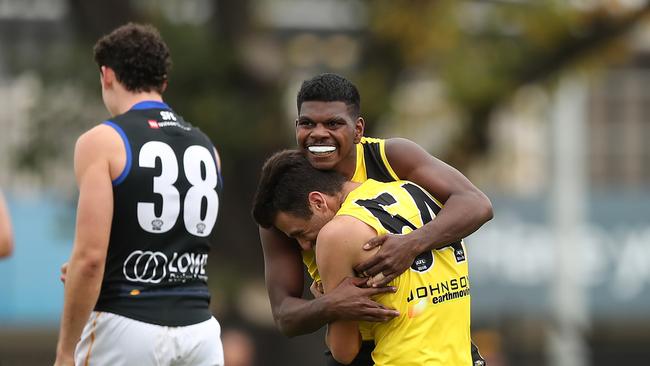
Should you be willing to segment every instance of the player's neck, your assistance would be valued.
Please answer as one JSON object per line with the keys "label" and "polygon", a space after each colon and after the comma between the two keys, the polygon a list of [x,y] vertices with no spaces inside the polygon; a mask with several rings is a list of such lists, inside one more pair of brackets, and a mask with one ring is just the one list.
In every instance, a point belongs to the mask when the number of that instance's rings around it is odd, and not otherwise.
{"label": "player's neck", "polygon": [[162,95],[157,92],[152,91],[148,92],[140,92],[134,93],[124,90],[119,93],[116,98],[117,102],[113,110],[110,111],[113,116],[120,115],[130,110],[135,104],[146,101],[154,101],[163,102]]}
{"label": "player's neck", "polygon": [[356,152],[356,146],[354,146],[352,152],[335,167],[334,169],[348,179],[352,179],[352,178],[356,172],[357,161]]}
{"label": "player's neck", "polygon": [[343,185],[342,189],[339,196],[339,208],[345,200],[349,194],[351,192],[362,184],[359,183],[350,181],[346,181]]}

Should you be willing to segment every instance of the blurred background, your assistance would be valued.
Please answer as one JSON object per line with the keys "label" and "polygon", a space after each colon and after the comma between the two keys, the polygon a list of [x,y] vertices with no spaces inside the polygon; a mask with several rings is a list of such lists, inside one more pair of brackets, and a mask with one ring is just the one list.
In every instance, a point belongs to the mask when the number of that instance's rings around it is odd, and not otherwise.
{"label": "blurred background", "polygon": [[91,56],[95,39],[127,21],[149,22],[158,27],[170,47],[174,64],[165,101],[208,134],[221,152],[225,185],[209,267],[213,311],[223,326],[227,365],[322,365],[323,332],[289,339],[275,329],[264,285],[262,252],[249,210],[261,163],[274,150],[294,146],[295,97],[301,81],[325,71],[343,74],[359,86],[368,137],[408,137],[465,174],[493,200],[495,218],[466,240],[470,258],[473,337],[491,366],[518,365],[646,365],[650,356],[650,130],[650,3],[642,0],[442,0],[420,1],[397,0],[0,0],[0,187],[7,198],[15,233],[14,256],[0,260],[0,366],[52,364],[63,297],[58,270],[71,251],[77,195],[72,167],[73,143],[80,133],[109,117],[101,102],[98,71]]}

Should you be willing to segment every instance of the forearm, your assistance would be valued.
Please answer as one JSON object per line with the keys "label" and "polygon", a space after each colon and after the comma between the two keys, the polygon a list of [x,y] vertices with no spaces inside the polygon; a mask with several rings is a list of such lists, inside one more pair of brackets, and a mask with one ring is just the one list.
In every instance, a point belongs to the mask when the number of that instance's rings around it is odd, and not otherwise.
{"label": "forearm", "polygon": [[99,294],[104,270],[104,266],[103,262],[79,259],[73,257],[70,262],[67,272],[67,276],[65,286],[64,308],[61,320],[61,325],[57,350],[58,355],[72,355],[76,345],[80,338],[83,329],[97,301]]}
{"label": "forearm", "polygon": [[326,294],[318,298],[310,300],[294,297],[287,296],[282,302],[273,312],[276,324],[283,334],[290,337],[312,333],[318,330],[333,320],[331,312],[328,309],[328,299]]}
{"label": "forearm", "polygon": [[13,237],[11,223],[7,209],[2,196],[0,193],[0,258],[11,255],[13,248]]}
{"label": "forearm", "polygon": [[412,233],[417,244],[417,249],[418,253],[428,250],[437,249],[449,244],[461,240],[474,232],[493,217],[492,206],[488,198],[479,191],[470,191],[457,194],[452,194],[446,201],[444,206],[433,220]]}

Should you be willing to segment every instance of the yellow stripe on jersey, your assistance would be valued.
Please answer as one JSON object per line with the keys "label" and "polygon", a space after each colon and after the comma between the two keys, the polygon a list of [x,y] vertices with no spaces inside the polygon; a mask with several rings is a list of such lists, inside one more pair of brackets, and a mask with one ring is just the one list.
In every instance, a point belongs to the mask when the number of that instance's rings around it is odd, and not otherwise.
{"label": "yellow stripe on jersey", "polygon": [[[350,180],[361,184],[370,178],[378,179],[368,175],[368,170],[385,170],[392,179],[390,180],[398,180],[400,179],[392,168],[386,156],[385,149],[385,140],[376,138],[362,137],[360,143],[356,145],[356,165],[355,172]],[[375,150],[380,155],[375,158],[378,160],[367,161],[365,158],[367,152],[372,152],[369,150]]]}
{"label": "yellow stripe on jersey", "polygon": [[[374,338],[376,346],[372,354],[375,365],[424,365],[467,366],[472,365],[470,346],[470,304],[468,268],[463,243],[427,252],[417,257],[412,267],[390,283],[398,289],[396,293],[378,295],[373,299],[388,307],[398,309],[400,316],[388,322],[382,323],[359,322],[363,336]],[[432,219],[441,207],[432,197],[421,188],[411,182],[403,181],[384,183],[368,180],[350,193],[337,214],[355,217],[374,228],[380,235],[385,233],[404,234],[416,229]]]}

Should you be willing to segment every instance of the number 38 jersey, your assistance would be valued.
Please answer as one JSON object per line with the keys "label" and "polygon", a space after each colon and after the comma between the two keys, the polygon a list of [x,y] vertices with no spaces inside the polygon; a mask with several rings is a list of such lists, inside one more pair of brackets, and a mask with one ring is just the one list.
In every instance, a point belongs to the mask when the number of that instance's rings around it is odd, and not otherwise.
{"label": "number 38 jersey", "polygon": [[221,180],[214,146],[205,134],[185,121],[163,102],[140,102],[125,113],[105,122],[119,133],[125,145],[127,160],[122,174],[113,181],[114,210],[104,276],[101,291],[95,310],[110,312],[141,321],[166,326],[183,326],[201,322],[210,318],[206,265],[210,243],[209,239],[217,218]]}

